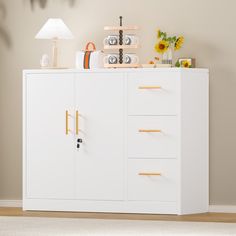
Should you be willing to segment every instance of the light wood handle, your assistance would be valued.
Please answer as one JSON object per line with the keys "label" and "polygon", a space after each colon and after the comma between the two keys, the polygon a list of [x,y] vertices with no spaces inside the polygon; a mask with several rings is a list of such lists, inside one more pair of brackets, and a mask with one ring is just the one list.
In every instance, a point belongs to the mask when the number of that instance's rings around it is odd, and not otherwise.
{"label": "light wood handle", "polygon": [[76,111],[76,135],[80,134],[79,133],[79,113],[80,112]]}
{"label": "light wood handle", "polygon": [[155,129],[139,129],[139,132],[152,133],[156,133],[159,132],[157,133],[161,132],[161,130]]}
{"label": "light wood handle", "polygon": [[139,89],[161,89],[161,86],[139,86]]}
{"label": "light wood handle", "polygon": [[155,172],[140,172],[139,175],[144,176],[161,176],[161,173]]}
{"label": "light wood handle", "polygon": [[66,112],[66,130],[65,131],[66,135],[68,135],[70,131],[69,126],[69,117],[70,115],[67,109]]}

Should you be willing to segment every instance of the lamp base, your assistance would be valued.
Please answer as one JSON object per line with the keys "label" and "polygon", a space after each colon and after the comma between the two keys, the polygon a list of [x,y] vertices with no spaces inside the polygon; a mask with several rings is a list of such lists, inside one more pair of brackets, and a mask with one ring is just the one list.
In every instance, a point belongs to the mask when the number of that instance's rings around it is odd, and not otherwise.
{"label": "lamp base", "polygon": [[52,67],[55,68],[53,67],[58,67],[58,59],[57,54],[58,56],[58,50],[57,46],[58,40],[59,39],[55,38],[53,39],[52,40],[53,44],[52,49]]}

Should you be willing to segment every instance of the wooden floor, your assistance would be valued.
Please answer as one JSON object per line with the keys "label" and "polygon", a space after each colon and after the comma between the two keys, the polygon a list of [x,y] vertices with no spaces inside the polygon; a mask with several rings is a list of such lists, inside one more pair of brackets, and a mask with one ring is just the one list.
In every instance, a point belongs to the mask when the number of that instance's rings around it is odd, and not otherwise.
{"label": "wooden floor", "polygon": [[128,214],[106,213],[90,213],[68,212],[50,212],[28,211],[23,211],[19,208],[0,207],[0,216],[19,216],[42,217],[48,217],[71,218],[82,218],[105,219],[117,219],[140,220],[156,220],[179,221],[185,221],[208,222],[217,222],[236,223],[236,214],[228,213],[211,213],[197,214],[180,216],[174,215],[156,215],[150,214]]}

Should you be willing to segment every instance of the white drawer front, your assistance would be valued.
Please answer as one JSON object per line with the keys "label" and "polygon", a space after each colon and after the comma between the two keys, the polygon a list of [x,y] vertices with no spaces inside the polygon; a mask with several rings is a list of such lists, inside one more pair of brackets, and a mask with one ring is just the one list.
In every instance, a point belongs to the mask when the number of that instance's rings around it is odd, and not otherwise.
{"label": "white drawer front", "polygon": [[176,115],[178,112],[178,92],[179,94],[178,83],[179,79],[178,74],[173,72],[171,73],[156,73],[148,72],[146,73],[130,73],[128,76],[128,114],[131,115]]}
{"label": "white drawer front", "polygon": [[156,201],[177,201],[177,161],[173,159],[165,160],[155,160],[153,159],[145,160],[128,160],[128,200],[141,200],[145,201],[149,200]]}
{"label": "white drawer front", "polygon": [[128,116],[128,157],[131,158],[176,158],[178,153],[178,118],[175,116]]}

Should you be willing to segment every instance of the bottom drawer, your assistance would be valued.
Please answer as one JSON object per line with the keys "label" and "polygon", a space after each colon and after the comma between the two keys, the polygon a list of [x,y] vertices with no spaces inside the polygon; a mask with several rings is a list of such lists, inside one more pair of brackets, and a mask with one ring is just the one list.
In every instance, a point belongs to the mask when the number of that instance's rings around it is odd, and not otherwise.
{"label": "bottom drawer", "polygon": [[146,160],[141,159],[137,160],[138,159],[128,160],[128,200],[142,200],[147,201],[145,200],[160,201],[177,201],[177,160],[173,159],[144,159]]}

